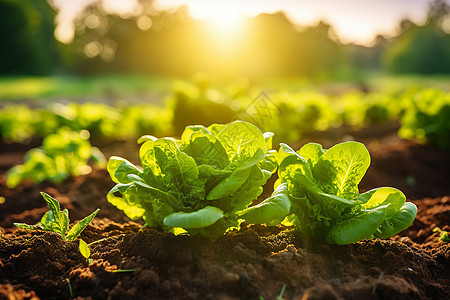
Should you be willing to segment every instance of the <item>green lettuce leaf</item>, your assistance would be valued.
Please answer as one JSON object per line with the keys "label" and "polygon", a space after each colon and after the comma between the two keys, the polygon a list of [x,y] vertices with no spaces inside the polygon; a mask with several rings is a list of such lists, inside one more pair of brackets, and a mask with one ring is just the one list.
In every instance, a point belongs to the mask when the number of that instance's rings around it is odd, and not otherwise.
{"label": "green lettuce leaf", "polygon": [[128,161],[122,158],[116,156],[112,156],[108,161],[107,166],[107,170],[111,177],[114,182],[119,183],[126,184],[132,182],[127,178],[128,174],[139,174],[143,172]]}
{"label": "green lettuce leaf", "polygon": [[382,223],[386,214],[387,205],[364,211],[363,211],[349,219],[341,221],[332,227],[325,237],[325,241],[329,243],[343,245],[359,241],[365,239],[369,239],[374,237],[374,234],[377,229]]}
{"label": "green lettuce leaf", "polygon": [[189,142],[183,150],[186,154],[194,158],[197,165],[209,165],[217,169],[224,169],[229,163],[229,159],[226,151],[219,140],[210,134],[201,131],[191,134]]}
{"label": "green lettuce leaf", "polygon": [[305,145],[304,145],[297,153],[306,160],[308,161],[308,162],[311,166],[313,168],[321,156],[326,152],[323,148],[322,145],[315,143],[309,143]]}
{"label": "green lettuce leaf", "polygon": [[321,155],[313,169],[314,176],[319,185],[325,192],[339,196],[350,198],[359,194],[358,185],[370,165],[370,156],[368,151],[363,144],[356,142],[344,142],[334,146]]}
{"label": "green lettuce leaf", "polygon": [[416,205],[410,202],[406,202],[395,214],[385,220],[381,225],[377,232],[374,233],[375,236],[379,238],[386,238],[394,235],[409,227],[414,220],[417,213],[417,209]]}
{"label": "green lettuce leaf", "polygon": [[266,142],[264,136],[260,130],[256,127],[250,123],[242,121],[235,121],[220,131],[217,137],[225,148],[231,160],[237,155],[252,156],[258,151],[260,147],[264,152],[267,152]]}
{"label": "green lettuce leaf", "polygon": [[213,200],[221,198],[232,194],[238,190],[247,179],[251,171],[251,168],[263,159],[265,155],[262,149],[258,147],[258,149],[250,160],[246,162],[246,164],[234,170],[232,174],[223,180],[210,191],[206,197],[207,200]]}
{"label": "green lettuce leaf", "polygon": [[207,206],[203,208],[191,213],[179,212],[173,213],[164,218],[164,225],[172,227],[189,228],[200,228],[209,226],[213,224],[218,220],[224,217],[223,211],[216,207]]}
{"label": "green lettuce leaf", "polygon": [[288,214],[289,214],[291,205],[288,195],[288,189],[287,184],[281,184],[274,192],[270,197],[266,199],[262,202],[257,205],[251,207],[241,213],[241,215],[248,223],[259,224],[265,223],[270,226],[271,225],[275,225],[281,223]]}

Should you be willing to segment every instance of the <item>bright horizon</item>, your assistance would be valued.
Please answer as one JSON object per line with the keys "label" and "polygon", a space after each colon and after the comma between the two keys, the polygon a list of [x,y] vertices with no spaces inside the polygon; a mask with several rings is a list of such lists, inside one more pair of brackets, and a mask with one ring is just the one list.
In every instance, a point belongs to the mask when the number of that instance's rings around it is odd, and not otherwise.
{"label": "bright horizon", "polygon": [[[332,25],[339,40],[344,43],[353,43],[368,46],[372,44],[377,35],[389,37],[395,36],[399,31],[399,25],[402,20],[408,19],[418,24],[423,24],[426,20],[428,9],[432,0],[380,0],[376,1],[360,0],[342,0],[338,2],[330,0],[318,0],[314,1],[300,0],[248,0],[244,1],[232,0],[225,1],[221,0],[155,0],[155,7],[159,9],[172,9],[183,5],[187,6],[190,16],[195,19],[209,22],[221,30],[228,27],[236,29],[239,25],[239,19],[243,16],[253,17],[262,13],[274,13],[282,10],[293,23],[302,26],[312,26],[322,20]],[[57,39],[69,43],[73,35],[72,20],[84,7],[96,0],[53,0],[55,4],[60,10],[57,20],[58,26],[56,32]],[[122,14],[132,13],[136,7],[136,0],[103,0],[106,10]]]}

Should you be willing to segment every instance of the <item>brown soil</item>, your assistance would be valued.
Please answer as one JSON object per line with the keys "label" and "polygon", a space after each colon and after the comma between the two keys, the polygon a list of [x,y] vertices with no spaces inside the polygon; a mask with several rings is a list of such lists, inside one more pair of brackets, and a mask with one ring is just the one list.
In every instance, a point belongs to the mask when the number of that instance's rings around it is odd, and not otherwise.
{"label": "brown soil", "polygon": [[[39,184],[25,183],[12,190],[5,188],[5,170],[20,161],[24,151],[11,152],[0,146],[0,195],[7,201],[0,205],[0,226],[3,233],[0,239],[0,299],[70,299],[69,285],[75,298],[84,299],[259,299],[275,299],[286,285],[283,297],[287,299],[447,299],[450,292],[450,245],[439,240],[439,234],[431,230],[437,226],[450,232],[450,188],[448,184],[450,160],[448,153],[397,138],[392,134],[370,137],[359,137],[355,134],[355,138],[367,144],[372,157],[372,165],[361,185],[362,190],[388,185],[400,188],[418,207],[418,216],[411,227],[388,240],[367,240],[345,246],[306,243],[298,238],[288,227],[245,226],[238,232],[230,233],[214,242],[198,237],[177,236],[151,229],[140,229],[142,223],[132,222],[106,201],[105,195],[113,185],[106,171],[96,170],[88,176],[67,179],[61,184],[46,182]],[[81,238],[88,242],[105,239],[90,246],[92,262],[88,262],[79,252],[77,242],[65,242],[56,234],[38,231],[32,232],[17,229],[11,224],[18,221],[34,224],[47,209],[39,191],[44,191],[56,197],[70,212],[71,220],[79,220],[97,208],[102,209],[89,227],[82,233]],[[111,145],[105,147],[108,154],[119,154],[132,160],[126,153],[136,153],[135,145],[123,143],[118,146]],[[270,193],[270,186],[265,188],[265,194]]]}

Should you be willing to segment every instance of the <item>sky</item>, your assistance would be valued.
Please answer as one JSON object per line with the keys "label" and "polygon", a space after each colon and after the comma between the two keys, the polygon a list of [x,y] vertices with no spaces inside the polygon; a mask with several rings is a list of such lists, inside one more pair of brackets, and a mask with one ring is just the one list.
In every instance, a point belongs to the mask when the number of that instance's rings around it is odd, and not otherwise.
{"label": "sky", "polygon": [[[407,18],[416,23],[420,24],[425,22],[428,8],[432,0],[301,0],[155,0],[156,7],[162,9],[168,9],[183,5],[187,6],[192,17],[198,19],[219,24],[232,25],[237,22],[240,16],[254,16],[260,13],[272,13],[283,10],[292,22],[299,25],[314,25],[321,20],[325,20],[334,27],[338,39],[344,43],[353,43],[361,45],[370,45],[377,35],[393,36],[398,33],[400,21]],[[96,0],[53,0],[55,6],[60,8],[57,22],[56,37],[64,42],[70,42],[73,35],[73,29],[72,20],[82,9],[86,5]],[[113,12],[130,13],[135,9],[137,0],[102,0],[107,10]]]}

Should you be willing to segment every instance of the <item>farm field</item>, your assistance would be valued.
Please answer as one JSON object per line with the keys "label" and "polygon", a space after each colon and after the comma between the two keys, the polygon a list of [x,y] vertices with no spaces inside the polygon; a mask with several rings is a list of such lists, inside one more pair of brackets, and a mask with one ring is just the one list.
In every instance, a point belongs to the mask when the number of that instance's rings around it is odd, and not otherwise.
{"label": "farm field", "polygon": [[0,235],[0,300],[75,299],[186,299],[237,300],[450,299],[450,0],[378,1],[271,1],[175,0],[0,0]]}
{"label": "farm field", "polygon": [[[164,100],[113,105],[98,101],[60,102],[55,98],[30,105],[29,100],[3,101],[0,105],[0,297],[21,299],[299,299],[446,299],[450,291],[450,250],[448,233],[450,229],[450,122],[450,96],[448,79],[444,78],[432,85],[402,80],[407,84],[388,89],[376,88],[376,81],[366,90],[345,85],[327,85],[297,89],[268,88],[266,92],[241,81],[217,89],[206,81],[178,82],[170,89],[157,91],[157,95],[164,94]],[[298,168],[298,162],[286,167],[286,156],[296,160],[299,154],[311,164],[311,157],[300,151],[291,153],[288,146],[297,151],[309,142],[320,143],[327,151],[320,152],[322,156],[348,141],[356,141],[365,145],[370,156],[363,164],[370,164],[359,185],[357,179],[350,196],[342,192],[334,194],[324,185],[319,187],[328,195],[327,201],[353,202],[359,208],[359,197],[378,187],[392,187],[405,193],[407,203],[417,206],[417,215],[398,232],[378,238],[384,229],[381,220],[369,234],[358,233],[357,239],[334,235],[332,240],[313,236],[328,226],[353,220],[376,208],[391,225],[396,222],[388,208],[396,207],[397,190],[373,207],[366,205],[362,211],[347,209],[329,217],[317,202],[312,210],[319,210],[316,231],[311,235],[304,234],[309,224],[302,223],[317,212],[303,215],[295,210],[296,192],[305,193],[306,204],[314,198],[307,185],[296,190],[298,181],[285,176],[288,168]],[[71,225],[100,209],[83,231],[71,241],[54,228],[46,227],[41,218],[49,209],[40,192],[53,196],[69,214]],[[249,208],[266,202],[279,184],[278,177],[289,189],[286,196],[288,207],[284,214],[271,209],[260,216]],[[182,185],[172,163],[184,171],[185,156],[194,157],[188,162],[212,178],[202,182],[203,198],[198,200],[197,181]],[[203,138],[225,151],[230,160],[222,163],[203,154],[211,149],[204,146],[196,153],[194,142]],[[224,129],[237,128],[231,135],[243,133],[242,153],[251,152],[249,157],[239,156],[241,152],[224,142]],[[144,173],[151,159],[155,160],[154,176],[164,172],[164,185],[147,187],[151,181]],[[174,196],[181,203],[158,204],[152,187]],[[224,182],[236,173],[246,173],[246,178],[234,189]],[[244,199],[239,209],[225,210],[241,194]],[[36,224],[41,221],[42,229],[18,228],[14,223]],[[366,221],[353,224],[348,234],[363,228]],[[339,159],[356,153],[341,147]],[[282,220],[289,215],[295,215],[294,227]],[[86,241],[90,254],[80,245],[80,240]],[[209,126],[216,123],[229,126],[189,127],[195,125]],[[313,183],[323,182],[315,172]],[[127,195],[133,188],[137,194]],[[221,215],[213,219],[219,208]],[[180,218],[185,214],[193,218]]]}

